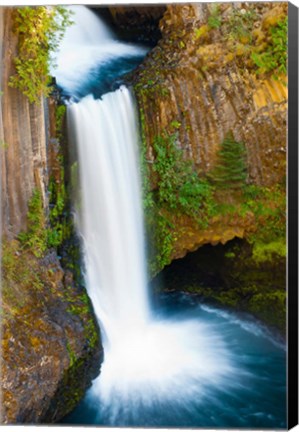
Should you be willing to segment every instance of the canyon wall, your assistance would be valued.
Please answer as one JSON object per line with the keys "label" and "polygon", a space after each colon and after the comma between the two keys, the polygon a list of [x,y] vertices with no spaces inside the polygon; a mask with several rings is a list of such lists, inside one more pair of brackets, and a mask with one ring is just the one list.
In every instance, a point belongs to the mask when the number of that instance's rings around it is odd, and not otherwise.
{"label": "canyon wall", "polygon": [[[168,5],[159,25],[162,37],[136,72],[128,78],[134,89],[140,114],[144,171],[148,180],[145,193],[145,204],[149,243],[149,268],[152,275],[156,275],[165,267],[166,274],[174,272],[175,284],[171,277],[165,290],[182,289],[237,310],[246,310],[284,333],[286,320],[286,196],[287,108],[288,99],[287,76],[287,24],[288,6],[286,2],[258,2],[213,3]],[[235,149],[245,145],[246,180],[234,188],[229,177],[241,172],[241,160],[228,170],[233,151],[222,145],[229,133],[235,143]],[[182,160],[189,161],[189,165],[202,181],[195,188],[194,175],[189,175],[183,183]],[[209,211],[205,209],[205,200],[197,191],[210,186]],[[225,182],[215,182],[215,171],[218,167],[227,174]],[[176,279],[175,266],[181,266],[186,274]],[[211,280],[216,273],[223,276],[213,284]],[[193,216],[196,205],[203,218]],[[215,256],[221,257],[214,266]],[[193,270],[187,268],[192,260]],[[197,275],[193,284],[192,273]]]}
{"label": "canyon wall", "polygon": [[[157,137],[176,134],[176,147],[182,150],[184,159],[191,161],[200,176],[205,177],[214,169],[221,143],[230,131],[235,141],[244,143],[246,148],[247,184],[267,188],[284,183],[286,172],[287,81],[286,69],[275,72],[268,72],[257,66],[253,59],[265,54],[271,45],[272,29],[287,16],[287,3],[239,3],[169,5],[159,24],[163,36],[131,79],[139,107],[146,151],[146,162],[151,172],[156,156],[153,143]],[[206,243],[223,243],[235,237],[245,237],[258,228],[254,214],[249,211],[245,216],[222,214],[210,219],[208,229],[202,230],[187,217],[169,215],[176,230],[176,240],[169,259],[178,258]],[[156,174],[151,173],[153,190],[158,187],[155,182]]]}
{"label": "canyon wall", "polygon": [[250,26],[250,37],[255,39],[252,43],[257,47],[265,43],[269,25],[287,15],[287,3],[267,3],[257,4],[238,3],[230,4],[220,4],[219,15],[223,22],[219,28],[209,27],[208,22],[213,12],[214,4],[201,4],[169,5],[160,23],[162,38],[147,58],[140,69],[135,87],[139,106],[144,112],[144,121],[149,157],[153,151],[149,148],[155,136],[168,129],[173,121],[180,122],[178,145],[183,149],[185,157],[193,160],[199,172],[205,173],[213,166],[216,152],[228,131],[232,131],[234,138],[246,144],[250,180],[256,184],[270,185],[281,180],[285,173],[287,88],[285,75],[279,79],[269,74],[264,76],[255,73],[248,51],[250,46],[246,35],[232,42],[227,32],[238,31],[227,26],[246,26],[246,22],[234,22],[241,16],[255,13]]}
{"label": "canyon wall", "polygon": [[10,238],[26,227],[27,204],[32,195],[33,190],[37,188],[41,191],[44,203],[46,207],[46,192],[48,180],[47,169],[47,152],[46,148],[49,137],[46,120],[46,113],[47,109],[46,102],[42,98],[38,104],[30,104],[27,98],[19,90],[9,87],[9,79],[15,72],[13,59],[16,54],[18,41],[17,37],[13,31],[13,9],[1,7],[0,12],[0,17],[1,70],[0,74],[1,86],[0,136],[1,146],[1,166],[2,232]]}
{"label": "canyon wall", "polygon": [[[59,160],[62,151],[56,131],[55,101],[41,98],[38,103],[32,103],[18,90],[9,86],[10,77],[15,73],[14,59],[18,51],[18,38],[14,31],[14,8],[0,7],[0,80],[1,84],[0,125],[2,239],[1,324],[1,422],[5,424],[55,422],[72,410],[99,371],[102,352],[99,337],[99,331],[86,290],[75,281],[72,269],[78,266],[76,259],[72,264],[68,255],[68,264],[62,268],[62,261],[54,247],[39,248],[50,230],[49,219],[50,208],[48,194],[50,173],[53,177],[52,186],[57,192],[62,190],[63,177]],[[18,233],[25,232],[25,241],[18,240]],[[72,253],[78,255],[78,248],[72,243]],[[52,207],[57,205],[52,196]],[[60,254],[64,250],[62,244]],[[31,198],[35,196],[34,204]],[[70,218],[67,223],[71,226]]]}

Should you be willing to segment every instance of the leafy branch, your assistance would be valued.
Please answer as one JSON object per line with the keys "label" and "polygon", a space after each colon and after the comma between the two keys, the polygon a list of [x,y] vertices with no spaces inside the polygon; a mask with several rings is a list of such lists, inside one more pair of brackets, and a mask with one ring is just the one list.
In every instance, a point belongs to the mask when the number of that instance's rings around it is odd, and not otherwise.
{"label": "leafy branch", "polygon": [[51,79],[49,71],[53,60],[50,55],[58,48],[67,27],[72,24],[70,11],[61,6],[49,7],[42,6],[36,7],[28,6],[16,9],[14,18],[15,32],[18,36],[18,55],[14,60],[16,70],[16,74],[11,77],[9,83],[11,87],[19,89],[28,98],[31,103],[40,101],[41,95],[48,96],[51,91],[50,83]]}

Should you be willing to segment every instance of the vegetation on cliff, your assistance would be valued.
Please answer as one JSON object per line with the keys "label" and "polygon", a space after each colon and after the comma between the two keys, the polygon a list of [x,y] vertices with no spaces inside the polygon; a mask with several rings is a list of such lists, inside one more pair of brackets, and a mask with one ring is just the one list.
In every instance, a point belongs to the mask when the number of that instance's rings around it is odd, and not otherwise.
{"label": "vegetation on cliff", "polygon": [[[210,42],[218,40],[219,36],[225,41],[221,44],[222,52],[222,61],[229,63],[233,61],[237,61],[238,65],[243,68],[252,69],[256,74],[266,76],[270,74],[276,78],[286,74],[287,54],[288,19],[285,13],[285,9],[278,3],[276,9],[269,8],[261,16],[260,9],[253,3],[242,8],[234,7],[226,14],[227,6],[219,4],[213,5],[209,13],[206,23],[195,29],[195,38],[200,42]],[[206,58],[207,62],[205,66],[205,70],[216,65],[214,58]],[[201,46],[197,49],[201,53]]]}
{"label": "vegetation on cliff", "polygon": [[[23,423],[54,422],[59,420],[73,409],[99,371],[101,360],[101,351],[99,331],[91,303],[84,287],[81,283],[80,252],[73,226],[63,158],[65,106],[57,106],[52,99],[49,103],[49,115],[50,119],[47,155],[48,192],[45,197],[39,186],[33,189],[32,195],[27,204],[26,228],[18,234],[17,239],[4,238],[2,252],[2,297],[1,302],[3,331],[2,336],[3,380],[2,384],[3,404],[3,421],[11,423],[19,422]],[[43,180],[47,182],[47,176]]]}
{"label": "vegetation on cliff", "polygon": [[14,61],[16,70],[16,74],[10,78],[10,85],[15,88],[18,88],[23,94],[27,96],[30,102],[39,102],[42,95],[48,96],[51,91],[50,65],[53,60],[51,56],[58,46],[64,34],[66,27],[72,23],[70,12],[62,6],[49,7],[41,6],[35,7],[27,6],[15,9],[15,31],[18,36],[18,54]]}
{"label": "vegetation on cliff", "polygon": [[[153,276],[175,258],[179,258],[205,244],[223,244],[236,237],[241,238],[249,245],[243,258],[256,270],[248,288],[244,285],[244,296],[252,300],[239,303],[238,296],[242,296],[242,280],[236,292],[233,285],[220,296],[224,303],[238,307],[242,304],[252,311],[259,309],[258,315],[283,327],[285,307],[285,274],[286,240],[285,139],[286,117],[287,5],[283,3],[269,4],[220,4],[169,6],[160,23],[162,38],[157,46],[148,56],[133,78],[135,92],[140,112],[143,147],[143,174],[145,187],[144,200],[150,245],[149,252],[149,268]],[[273,289],[264,281],[259,288],[258,275],[261,268],[267,272],[278,263],[281,270],[280,285]],[[267,302],[277,306],[273,320],[266,314]],[[186,172],[192,171],[192,179],[182,186],[185,180],[180,169],[183,165]],[[168,154],[172,145],[177,157]],[[237,252],[228,251],[232,258]]]}
{"label": "vegetation on cliff", "polygon": [[176,132],[170,135],[166,133],[162,136],[157,136],[154,141],[153,146],[155,153],[155,158],[150,170],[153,177],[152,181],[159,186],[152,191],[148,189],[144,195],[144,199],[148,228],[150,233],[149,238],[151,254],[152,258],[149,265],[150,271],[154,273],[168,263],[170,258],[173,247],[175,235],[174,227],[171,216],[174,211],[177,216],[186,215],[196,221],[201,228],[207,227],[209,218],[213,213],[212,187],[207,180],[199,177],[191,162],[183,159],[182,153],[176,146]]}
{"label": "vegetation on cliff", "polygon": [[[275,255],[286,257],[286,240],[285,236],[286,212],[285,189],[284,183],[278,184],[271,187],[258,186],[247,182],[246,151],[244,145],[234,140],[231,133],[225,138],[219,149],[217,162],[206,178],[198,175],[191,162],[183,159],[182,154],[176,147],[175,134],[166,138],[158,137],[152,145],[156,153],[153,163],[148,164],[147,176],[145,181],[144,204],[150,243],[149,266],[151,274],[155,274],[171,261],[171,257],[179,235],[180,226],[179,219],[187,221],[205,236],[205,231],[212,231],[214,225],[219,223],[226,218],[237,219],[241,225],[243,219],[247,220],[250,216],[252,220],[246,236],[247,240],[253,245],[253,259],[256,263],[269,260]],[[152,183],[152,190],[148,187]],[[144,158],[143,165],[147,164]]]}

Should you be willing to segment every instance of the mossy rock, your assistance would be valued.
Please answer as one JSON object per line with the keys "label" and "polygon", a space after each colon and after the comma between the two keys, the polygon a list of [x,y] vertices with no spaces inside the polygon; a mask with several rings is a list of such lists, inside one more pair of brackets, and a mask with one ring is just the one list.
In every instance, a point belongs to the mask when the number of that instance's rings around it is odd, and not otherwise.
{"label": "mossy rock", "polygon": [[56,254],[54,250],[48,252],[41,258],[36,257],[29,248],[24,249],[19,241],[5,242],[3,246],[2,265],[2,322],[3,326],[2,343],[2,361],[3,422],[12,424],[19,423],[51,423],[59,420],[71,411],[99,372],[102,354],[99,330],[90,301],[84,288],[74,283],[72,275],[63,271]]}

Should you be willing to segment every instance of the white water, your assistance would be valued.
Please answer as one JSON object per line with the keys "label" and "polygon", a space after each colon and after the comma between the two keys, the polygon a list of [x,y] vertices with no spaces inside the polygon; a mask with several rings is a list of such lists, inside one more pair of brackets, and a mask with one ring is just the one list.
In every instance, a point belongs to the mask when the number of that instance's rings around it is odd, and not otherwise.
{"label": "white water", "polygon": [[[128,89],[124,87],[112,93],[105,94],[101,100],[96,100],[90,95],[81,100],[68,106],[70,133],[74,138],[78,150],[81,203],[78,212],[78,228],[81,235],[84,249],[86,286],[102,331],[105,358],[99,378],[95,380],[88,396],[93,405],[98,403],[101,414],[111,423],[138,419],[138,409],[149,409],[166,404],[170,413],[173,408],[173,417],[177,415],[176,408],[190,410],[190,401],[207,397],[209,387],[222,386],[228,389],[237,370],[226,345],[216,329],[196,319],[175,321],[154,319],[150,307],[146,283],[145,251],[138,158],[139,133],[134,101]],[[96,65],[100,67],[111,55],[122,57],[130,54],[135,47],[119,43],[103,24],[89,11],[82,7],[75,7],[75,26],[68,31],[58,57],[57,81],[62,87],[75,90],[82,80],[88,80],[90,70]]]}
{"label": "white water", "polygon": [[[105,94],[100,101],[90,95],[68,106],[69,132],[77,148],[80,176],[79,204],[77,210],[78,230],[82,238],[84,253],[86,286],[100,324],[104,349],[104,360],[99,377],[94,382],[84,402],[92,407],[93,418],[89,418],[90,410],[85,408],[80,413],[80,422],[107,425],[173,426],[236,425],[248,426],[255,415],[267,419],[266,426],[274,410],[266,403],[270,391],[266,391],[266,397],[260,390],[273,380],[273,374],[265,375],[261,386],[256,371],[257,358],[251,335],[261,339],[260,343],[271,352],[258,328],[216,309],[203,306],[190,312],[189,319],[178,313],[175,318],[157,318],[150,305],[146,282],[145,250],[138,159],[139,132],[134,100],[128,89],[123,87],[114,92]],[[78,97],[80,87],[90,80],[94,68],[105,78],[105,64],[113,59],[125,58],[131,55],[140,55],[140,48],[118,42],[110,31],[92,12],[81,6],[71,8],[75,13],[76,25],[68,30],[57,59],[58,67],[54,72],[59,85],[70,94]],[[265,370],[265,358],[260,358],[260,369]],[[272,415],[274,424],[279,424]]]}
{"label": "white water", "polygon": [[212,327],[193,319],[178,322],[154,319],[151,315],[146,284],[143,223],[142,219],[140,181],[138,171],[138,128],[133,98],[127,88],[123,87],[117,91],[104,95],[103,100],[94,100],[92,96],[86,97],[77,104],[70,104],[68,114],[76,139],[79,156],[82,201],[79,217],[79,230],[83,238],[86,269],[86,280],[87,288],[104,335],[104,345],[105,359],[100,376],[93,384],[90,395],[93,404],[99,398],[99,406],[111,422],[124,418],[143,406],[147,407],[172,401],[187,406],[193,398],[202,398],[210,386],[225,386],[229,389],[232,376],[237,373],[228,350],[219,334]]}
{"label": "white water", "polygon": [[127,89],[123,89],[104,95],[103,100],[94,100],[92,96],[85,97],[80,103],[70,105],[68,113],[75,128],[79,159],[82,196],[81,210],[79,216],[79,227],[84,243],[86,267],[86,281],[93,304],[105,332],[112,345],[126,329],[143,328],[149,317],[148,302],[146,290],[142,214],[140,206],[140,183],[137,166],[138,158],[137,124],[131,96]]}
{"label": "white water", "polygon": [[95,69],[108,63],[120,57],[132,57],[145,54],[147,50],[133,44],[123,43],[118,41],[113,33],[94,13],[84,6],[73,6],[68,8],[72,11],[71,20],[75,23],[68,28],[58,51],[54,57],[54,61],[55,67],[53,67],[51,73],[56,77],[57,83],[60,86],[70,94],[76,96],[78,89],[82,86],[82,81],[86,81]]}

